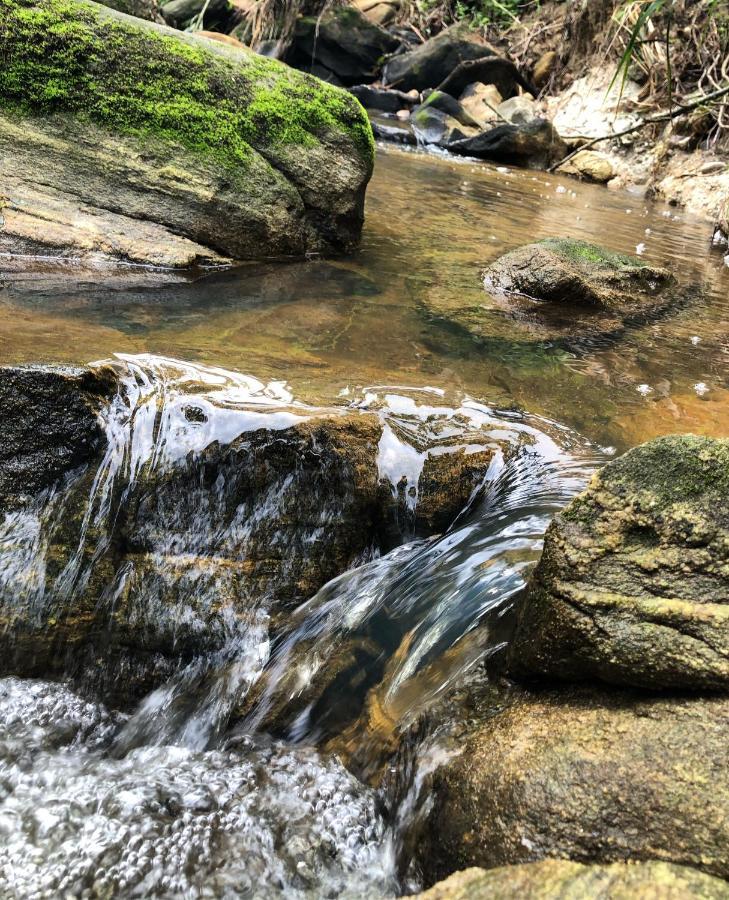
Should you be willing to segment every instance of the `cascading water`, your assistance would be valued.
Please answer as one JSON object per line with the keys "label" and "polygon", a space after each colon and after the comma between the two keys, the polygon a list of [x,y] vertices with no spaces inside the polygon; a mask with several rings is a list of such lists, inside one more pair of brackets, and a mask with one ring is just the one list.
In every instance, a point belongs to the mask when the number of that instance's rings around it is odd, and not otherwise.
{"label": "cascading water", "polygon": [[[270,896],[379,896],[397,893],[392,829],[387,829],[374,795],[318,745],[348,729],[363,744],[372,730],[401,728],[484,656],[497,651],[508,637],[508,612],[538,554],[549,517],[582,487],[601,455],[566,429],[521,413],[496,411],[468,397],[449,406],[438,389],[368,388],[336,409],[318,410],[295,401],[282,382],[268,384],[223,370],[146,356],[119,358],[113,365],[120,389],[102,413],[107,446],[96,468],[76,471],[25,509],[9,513],[0,527],[7,562],[0,577],[0,605],[5,609],[31,608],[37,636],[79,606],[87,617],[95,667],[116,671],[100,683],[153,684],[133,711],[114,714],[55,683],[8,678],[0,680],[0,896]],[[316,493],[293,533],[290,516],[309,479],[300,446],[281,464],[283,432],[321,416],[378,418],[377,470],[395,498],[404,498],[407,514],[400,545],[382,555],[369,541],[345,570],[295,610],[277,606],[276,583],[251,547],[265,546],[278,568],[300,581],[299,561],[340,528],[344,500]],[[445,453],[492,453],[491,463],[463,512],[442,537],[413,538],[421,474],[428,460]],[[140,638],[142,662],[125,657],[132,633]],[[264,460],[268,481],[240,470]],[[71,520],[73,541],[56,539]],[[310,445],[325,458],[316,434]]]}

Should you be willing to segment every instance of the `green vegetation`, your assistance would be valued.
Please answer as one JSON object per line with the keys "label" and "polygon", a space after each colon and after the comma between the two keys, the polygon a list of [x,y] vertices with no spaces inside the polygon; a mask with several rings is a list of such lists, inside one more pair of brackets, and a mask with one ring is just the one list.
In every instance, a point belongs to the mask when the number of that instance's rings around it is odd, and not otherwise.
{"label": "green vegetation", "polygon": [[578,240],[555,238],[542,240],[542,244],[552,249],[560,255],[576,262],[592,263],[616,269],[628,266],[644,268],[646,264],[636,257],[610,251],[593,244]]}
{"label": "green vegetation", "polygon": [[148,26],[132,25],[90,5],[70,0],[0,0],[0,108],[28,115],[70,113],[121,133],[160,136],[212,157],[236,170],[247,163],[253,146],[265,153],[291,145],[312,145],[331,131],[348,135],[368,165],[373,159],[373,141],[369,122],[356,100],[346,93],[263,57],[241,52],[230,58],[190,39],[167,36]]}

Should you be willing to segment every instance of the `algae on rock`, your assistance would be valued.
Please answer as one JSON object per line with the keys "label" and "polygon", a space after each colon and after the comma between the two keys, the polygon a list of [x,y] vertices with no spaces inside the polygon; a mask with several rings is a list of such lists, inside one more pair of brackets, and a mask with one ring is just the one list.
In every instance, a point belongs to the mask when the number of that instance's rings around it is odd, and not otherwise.
{"label": "algae on rock", "polygon": [[512,671],[523,676],[593,679],[651,688],[726,689],[729,685],[729,605],[727,594],[729,513],[729,441],[689,436],[661,437],[638,447],[608,464],[593,479],[587,490],[555,518],[546,535],[544,551],[519,610],[519,623],[511,651]]}
{"label": "algae on rock", "polygon": [[[358,240],[363,219],[364,192],[373,167],[373,140],[366,114],[353,96],[272,60],[132,18],[92,3],[63,0],[0,0],[0,53],[0,143],[4,157],[2,250],[28,251],[40,248],[171,265],[293,255],[347,248]],[[167,236],[187,243],[166,259]],[[116,240],[103,240],[107,217]],[[82,220],[96,215],[96,228]],[[80,213],[81,226],[76,230],[74,212]],[[42,184],[35,177],[38,170],[46,173]],[[42,215],[32,216],[41,199]]]}

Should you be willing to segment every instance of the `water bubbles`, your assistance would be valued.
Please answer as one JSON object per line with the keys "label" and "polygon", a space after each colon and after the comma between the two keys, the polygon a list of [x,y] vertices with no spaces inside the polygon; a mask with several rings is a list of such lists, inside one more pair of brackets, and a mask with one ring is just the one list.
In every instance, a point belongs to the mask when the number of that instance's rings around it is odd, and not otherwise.
{"label": "water bubbles", "polygon": [[[3,840],[0,844],[0,897],[100,896],[209,896],[302,897],[307,889],[319,896],[378,896],[394,892],[394,881],[387,857],[384,824],[376,812],[374,796],[337,763],[307,749],[290,749],[278,744],[202,752],[175,747],[140,748],[120,759],[108,756],[98,738],[116,723],[104,708],[82,700],[62,685],[2,678],[0,688],[0,781],[5,789],[0,800]],[[59,719],[37,726],[51,710]],[[320,797],[318,814],[306,797]],[[26,731],[18,733],[18,715],[26,722]],[[248,883],[249,894],[240,891]]]}
{"label": "water bubbles", "polygon": [[560,185],[557,187],[555,192],[558,194],[563,194],[567,193],[567,189],[564,186]]}
{"label": "water bubbles", "polygon": [[642,242],[636,246],[636,253],[639,257],[640,256],[644,254],[646,249],[646,244]]}

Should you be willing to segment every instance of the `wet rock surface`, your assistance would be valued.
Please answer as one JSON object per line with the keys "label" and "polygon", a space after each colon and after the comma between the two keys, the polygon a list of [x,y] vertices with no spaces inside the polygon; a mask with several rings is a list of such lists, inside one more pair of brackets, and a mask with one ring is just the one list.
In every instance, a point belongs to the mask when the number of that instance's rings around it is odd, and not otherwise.
{"label": "wet rock surface", "polygon": [[689,868],[660,862],[616,863],[609,865],[587,865],[565,860],[547,860],[543,862],[503,867],[487,870],[474,868],[457,873],[418,896],[422,900],[553,900],[558,897],[562,900],[581,900],[586,897],[596,900],[609,900],[653,897],[668,900],[723,900],[729,896],[729,885],[724,881]]}
{"label": "wet rock surface", "polygon": [[727,853],[729,784],[725,762],[725,746],[729,717],[729,701],[723,697],[692,699],[679,696],[660,698],[622,691],[567,687],[528,693],[517,691],[484,703],[478,699],[462,704],[461,730],[450,757],[431,775],[424,832],[416,842],[417,856],[429,884],[458,868],[512,865],[554,857],[601,864],[625,860],[656,860],[690,866],[725,879],[729,873]]}
{"label": "wet rock surface", "polygon": [[[172,30],[92,4],[65,7],[50,1],[13,0],[6,5],[0,48],[5,59],[0,126],[0,150],[4,159],[0,247],[4,252],[109,259],[179,268],[228,262],[232,259],[290,256],[350,247],[358,240],[363,220],[364,193],[373,165],[371,130],[363,111],[351,96],[248,51]],[[43,103],[44,87],[60,66],[64,76],[50,109]],[[30,43],[41,65],[30,66],[25,48]],[[43,170],[42,184],[34,175]]]}
{"label": "wet rock surface", "polygon": [[536,168],[545,168],[565,155],[566,147],[551,123],[545,119],[538,118],[528,122],[513,125],[511,122],[497,124],[487,131],[458,140],[451,140],[446,145],[448,150],[461,155]]}
{"label": "wet rock surface", "polygon": [[71,368],[20,367],[0,369],[0,405],[3,421],[3,439],[0,451],[0,510],[5,511],[52,485],[73,470],[90,462],[100,452],[104,439],[98,415],[101,404],[112,388],[105,373]]}
{"label": "wet rock surface", "polygon": [[4,492],[25,491],[0,525],[3,563],[0,581],[5,673],[26,675],[73,674],[123,701],[150,689],[201,654],[220,652],[247,660],[241,678],[254,680],[267,658],[270,638],[295,608],[338,574],[414,536],[446,528],[466,503],[488,467],[493,451],[466,454],[458,445],[441,447],[431,462],[428,448],[408,449],[378,415],[352,410],[319,410],[295,404],[275,385],[269,388],[254,379],[155,359],[97,370],[7,369],[0,371],[0,390],[13,400],[6,408],[7,430],[12,439],[3,469]]}
{"label": "wet rock surface", "polygon": [[511,653],[514,671],[539,677],[546,675],[569,679],[596,678],[612,683],[674,689],[727,688],[729,684],[729,609],[726,598],[726,504],[729,445],[725,441],[689,436],[659,438],[632,450],[603,468],[594,478],[587,491],[555,518],[547,533],[544,552],[519,613],[519,624]]}

